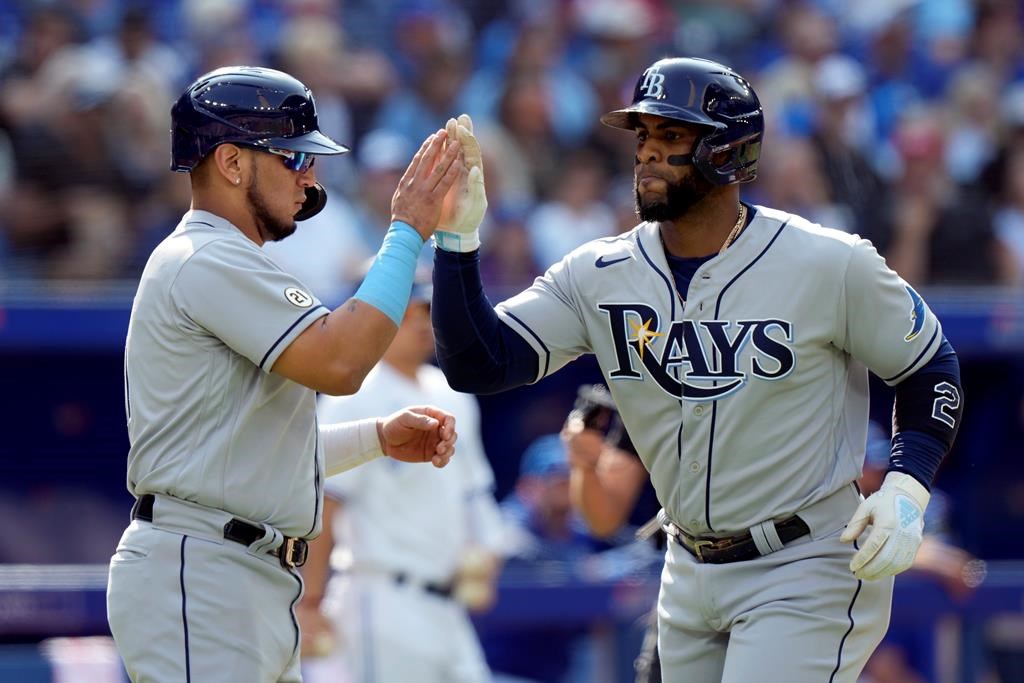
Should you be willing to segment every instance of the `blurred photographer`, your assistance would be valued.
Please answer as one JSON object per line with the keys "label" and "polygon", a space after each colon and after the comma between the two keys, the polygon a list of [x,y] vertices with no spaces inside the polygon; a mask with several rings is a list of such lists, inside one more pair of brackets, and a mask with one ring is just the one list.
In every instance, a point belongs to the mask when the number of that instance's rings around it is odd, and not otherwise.
{"label": "blurred photographer", "polygon": [[[637,538],[645,540],[655,535],[659,546],[663,547],[664,536],[655,518],[659,508],[647,471],[631,441],[609,392],[602,384],[580,386],[575,404],[566,421],[561,434],[570,464],[570,500],[596,537],[608,538],[628,527],[631,521],[639,521],[642,525],[636,533]],[[661,675],[657,649],[656,615],[652,609],[641,650],[634,664],[637,683],[660,683]]]}

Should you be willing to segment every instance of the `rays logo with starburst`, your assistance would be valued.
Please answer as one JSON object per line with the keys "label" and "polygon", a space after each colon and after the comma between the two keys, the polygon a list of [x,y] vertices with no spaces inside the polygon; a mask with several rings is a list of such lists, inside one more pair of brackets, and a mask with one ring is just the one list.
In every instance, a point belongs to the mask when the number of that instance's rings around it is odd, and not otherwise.
{"label": "rays logo with starburst", "polygon": [[638,321],[630,320],[629,324],[633,332],[633,337],[630,341],[634,342],[637,346],[637,352],[642,361],[644,357],[644,351],[651,343],[655,338],[663,336],[664,334],[651,329],[652,318],[648,318],[642,325]]}
{"label": "rays logo with starburst", "polygon": [[750,377],[766,380],[777,380],[788,376],[795,366],[796,357],[792,345],[794,334],[792,322],[779,319],[747,320],[674,320],[662,331],[657,310],[643,303],[598,304],[598,309],[606,315],[616,363],[608,374],[609,380],[637,380],[652,379],[665,391],[675,397],[695,401],[717,400],[739,390]]}

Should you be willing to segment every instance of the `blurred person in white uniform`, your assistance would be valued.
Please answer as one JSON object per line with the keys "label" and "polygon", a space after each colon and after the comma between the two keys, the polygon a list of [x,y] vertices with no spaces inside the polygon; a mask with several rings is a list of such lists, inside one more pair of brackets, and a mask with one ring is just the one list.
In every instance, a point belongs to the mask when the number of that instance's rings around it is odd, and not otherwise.
{"label": "blurred person in white uniform", "polygon": [[456,455],[441,476],[411,468],[373,463],[325,481],[324,531],[310,546],[304,573],[306,592],[297,609],[303,636],[303,676],[306,683],[476,683],[492,679],[468,613],[491,607],[504,539],[500,513],[493,495],[494,479],[480,439],[478,406],[474,397],[451,390],[439,369],[428,363],[434,348],[429,312],[429,277],[417,279],[409,306],[394,341],[355,395],[344,397],[322,396],[317,412],[321,423],[378,414],[385,406],[430,403],[452,411],[461,427]]}

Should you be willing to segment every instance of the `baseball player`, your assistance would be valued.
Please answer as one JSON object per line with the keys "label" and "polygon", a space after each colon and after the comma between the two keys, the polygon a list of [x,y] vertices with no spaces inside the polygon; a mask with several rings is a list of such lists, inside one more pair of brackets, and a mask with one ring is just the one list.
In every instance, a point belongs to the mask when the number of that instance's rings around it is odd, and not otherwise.
{"label": "baseball player", "polygon": [[392,225],[374,264],[354,298],[332,313],[261,251],[263,242],[285,238],[327,200],[313,167],[317,154],[341,154],[348,150],[320,132],[311,91],[289,75],[269,69],[233,66],[208,73],[189,86],[172,108],[172,169],[191,174],[192,206],[175,230],[154,250],[142,274],[131,314],[125,349],[125,395],[129,440],[127,486],[137,500],[110,567],[107,602],[109,625],[133,682],[299,682],[299,629],[292,609],[303,592],[297,568],[305,560],[306,540],[320,533],[324,478],[386,453],[394,459],[445,465],[454,448],[454,417],[432,406],[403,410],[384,418],[318,427],[315,412],[315,392],[353,393],[394,336],[408,300],[419,248],[437,225],[445,193],[465,169],[456,142],[443,151],[444,131],[428,138],[413,159],[394,196]]}
{"label": "baseball player", "polygon": [[[430,317],[429,272],[422,283],[414,285],[411,301],[395,339],[355,396],[322,398],[317,411],[322,422],[349,421],[391,412],[407,403],[438,405],[455,415],[460,428],[459,455],[442,471],[428,471],[403,463],[381,460],[328,479],[325,484],[324,533],[310,545],[310,559],[304,570],[308,587],[298,614],[315,625],[320,619],[317,610],[329,618],[340,657],[354,682],[399,683],[482,683],[491,677],[467,609],[489,607],[504,537],[500,513],[493,496],[494,477],[484,452],[479,429],[479,411],[474,397],[452,391],[440,370],[427,362],[434,354]],[[307,683],[336,683],[330,675],[321,676],[315,659],[305,658],[304,679]],[[333,575],[328,579],[328,554]]]}
{"label": "baseball player", "polygon": [[[771,208],[741,203],[738,184],[755,177],[763,133],[763,111],[750,84],[728,67],[704,59],[670,58],[653,63],[638,77],[631,106],[605,115],[601,121],[635,135],[634,179],[640,225],[620,236],[592,241],[567,255],[526,290],[492,308],[481,289],[477,226],[467,219],[436,235],[433,312],[439,364],[456,390],[487,393],[537,381],[584,353],[593,353],[657,493],[669,541],[658,604],[659,649],[665,681],[722,681],[853,682],[887,628],[894,575],[909,567],[921,540],[922,517],[935,471],[954,439],[962,408],[958,362],[936,318],[918,294],[890,269],[869,242]],[[863,501],[854,485],[864,458],[868,410],[868,369],[896,388],[889,472],[880,490]],[[468,120],[455,126],[472,169],[459,188],[464,216],[475,217],[482,202],[483,173]]]}

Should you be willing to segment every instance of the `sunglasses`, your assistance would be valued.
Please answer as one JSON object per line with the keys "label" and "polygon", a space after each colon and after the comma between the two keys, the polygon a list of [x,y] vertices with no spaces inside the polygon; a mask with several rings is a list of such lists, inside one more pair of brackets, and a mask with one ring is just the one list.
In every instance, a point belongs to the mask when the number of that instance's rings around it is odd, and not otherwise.
{"label": "sunglasses", "polygon": [[266,148],[259,148],[264,151],[282,157],[284,165],[291,170],[300,173],[304,173],[310,169],[314,164],[315,160],[315,155],[307,152],[300,152],[268,147]]}

